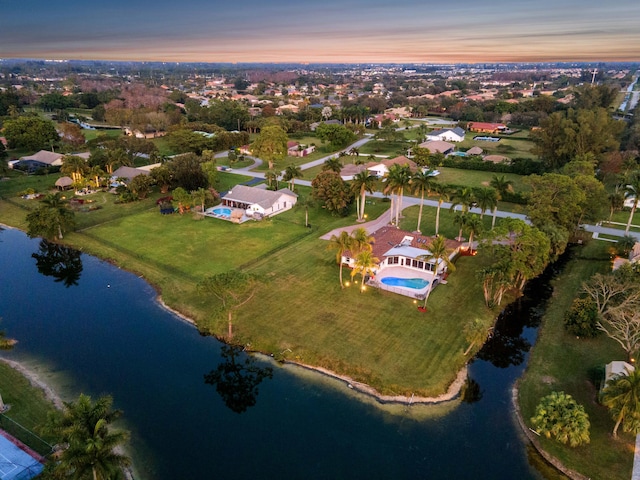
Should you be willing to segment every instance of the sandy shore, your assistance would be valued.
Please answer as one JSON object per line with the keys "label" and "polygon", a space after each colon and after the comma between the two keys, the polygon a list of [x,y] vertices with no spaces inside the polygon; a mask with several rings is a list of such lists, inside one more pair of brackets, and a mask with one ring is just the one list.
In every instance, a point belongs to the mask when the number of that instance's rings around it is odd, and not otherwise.
{"label": "sandy shore", "polygon": [[47,400],[51,402],[57,409],[62,410],[64,406],[63,401],[59,395],[54,391],[52,387],[40,379],[36,373],[28,369],[18,362],[4,358],[0,358],[0,360],[10,366],[21,374],[29,381],[31,385],[42,390]]}

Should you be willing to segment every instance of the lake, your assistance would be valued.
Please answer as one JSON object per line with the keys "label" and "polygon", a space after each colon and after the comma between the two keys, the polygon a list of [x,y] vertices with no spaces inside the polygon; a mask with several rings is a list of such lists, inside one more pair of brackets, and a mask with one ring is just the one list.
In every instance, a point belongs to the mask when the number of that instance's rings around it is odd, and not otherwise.
{"label": "lake", "polygon": [[[352,391],[343,383],[301,369],[283,366],[227,348],[211,337],[201,336],[195,328],[159,306],[154,291],[144,280],[93,257],[31,239],[19,231],[7,229],[0,232],[0,315],[6,335],[19,341],[15,349],[2,355],[23,363],[52,385],[65,400],[74,400],[80,392],[96,396],[106,393],[113,395],[115,406],[123,410],[126,427],[132,431],[131,450],[138,479],[248,478],[363,479],[532,479],[543,478],[529,463],[526,443],[516,426],[509,398],[513,382],[523,372],[529,346],[535,339],[540,299],[527,297],[510,308],[509,318],[502,318],[493,337],[469,368],[474,387],[463,401],[429,408],[418,405],[381,408],[373,401]],[[547,292],[539,284],[530,291]]]}

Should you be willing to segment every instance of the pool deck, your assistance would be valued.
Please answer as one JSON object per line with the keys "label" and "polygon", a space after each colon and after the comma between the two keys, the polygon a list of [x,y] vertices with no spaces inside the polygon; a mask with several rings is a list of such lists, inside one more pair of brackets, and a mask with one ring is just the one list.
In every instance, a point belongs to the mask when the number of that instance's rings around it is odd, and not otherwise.
{"label": "pool deck", "polygon": [[[429,272],[411,269],[399,266],[386,267],[376,273],[374,281],[369,281],[370,286],[412,298],[422,298],[432,286],[435,276],[434,274]],[[421,289],[414,289],[405,287],[393,286],[384,284],[381,280],[387,277],[393,277],[409,279],[412,278],[420,278],[429,282],[429,285]]]}

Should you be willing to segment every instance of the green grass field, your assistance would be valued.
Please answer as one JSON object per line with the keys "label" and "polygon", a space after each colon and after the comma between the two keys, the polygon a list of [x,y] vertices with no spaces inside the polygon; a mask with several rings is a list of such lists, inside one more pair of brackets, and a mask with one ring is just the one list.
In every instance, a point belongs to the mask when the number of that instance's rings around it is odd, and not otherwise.
{"label": "green grass field", "polygon": [[[340,289],[334,253],[326,251],[327,242],[318,237],[333,228],[355,223],[355,214],[342,218],[333,216],[317,205],[309,208],[310,229],[305,227],[305,208],[302,204],[269,220],[238,225],[212,218],[197,219],[191,214],[162,216],[153,202],[160,193],[155,193],[147,200],[121,205],[113,204],[113,196],[99,192],[93,199],[104,206],[101,210],[76,215],[79,231],[65,235],[65,243],[108,260],[142,276],[159,289],[165,302],[195,320],[201,330],[223,337],[227,331],[226,318],[218,314],[219,306],[213,298],[200,293],[196,284],[206,276],[238,267],[259,277],[261,286],[255,297],[236,314],[234,342],[250,344],[252,349],[308,364],[322,366],[370,384],[385,394],[437,395],[443,393],[467,360],[462,354],[467,342],[461,333],[466,322],[477,317],[491,325],[497,312],[485,309],[480,286],[474,272],[483,265],[480,257],[464,257],[458,260],[458,270],[450,276],[448,284],[436,287],[429,300],[428,313],[420,313],[411,298],[371,289],[361,293],[355,288]],[[0,221],[24,228],[24,217],[32,205],[18,198],[3,202]],[[367,204],[366,213],[371,220],[389,209],[389,202],[372,200]],[[442,234],[454,236],[449,212],[442,210]],[[220,182],[230,186],[247,178],[221,172]],[[417,206],[407,211],[403,224],[413,231]],[[435,209],[426,209],[423,229],[427,231],[432,226]],[[297,186],[296,191],[303,198],[309,196],[311,188]],[[451,309],[450,304],[459,304],[463,298],[465,308]]]}
{"label": "green grass field", "polygon": [[593,242],[578,251],[577,257],[569,263],[560,276],[554,280],[555,289],[545,313],[537,342],[533,349],[526,372],[520,383],[519,399],[524,419],[528,424],[541,398],[553,391],[563,391],[573,396],[587,411],[591,424],[591,444],[574,449],[540,436],[540,441],[543,447],[567,466],[593,479],[611,480],[616,479],[625,480],[630,478],[633,458],[634,438],[631,434],[619,433],[619,440],[613,440],[611,434],[614,423],[607,409],[596,402],[597,391],[593,380],[599,380],[605,364],[613,360],[625,359],[626,355],[619,345],[603,335],[594,339],[578,338],[567,333],[563,325],[564,312],[568,310],[582,283],[595,273],[609,271],[611,267],[607,252],[608,242]]}
{"label": "green grass field", "polygon": [[0,360],[0,390],[4,403],[11,406],[10,410],[0,417],[0,428],[4,429],[42,455],[48,454],[50,449],[39,440],[15,425],[9,419],[13,420],[40,437],[44,436],[46,441],[53,443],[53,439],[49,436],[42,434],[42,429],[46,423],[48,414],[55,411],[53,405],[46,399],[42,390],[31,385],[29,381],[20,373]]}

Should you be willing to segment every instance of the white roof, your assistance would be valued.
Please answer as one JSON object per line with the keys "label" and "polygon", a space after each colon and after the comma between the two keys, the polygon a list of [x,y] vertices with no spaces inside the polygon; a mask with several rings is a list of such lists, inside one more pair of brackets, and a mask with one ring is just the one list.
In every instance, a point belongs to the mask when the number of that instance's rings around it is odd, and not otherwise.
{"label": "white roof", "polygon": [[606,365],[605,370],[605,383],[617,376],[627,375],[635,370],[634,366],[624,361],[613,361]]}
{"label": "white roof", "polygon": [[[408,258],[417,259],[419,256],[423,256],[429,254],[429,251],[424,249],[414,247],[406,245],[402,245],[393,247],[384,254],[385,257],[392,256],[403,256]],[[429,260],[429,263],[434,263],[433,260]],[[422,259],[426,262],[427,260]]]}

